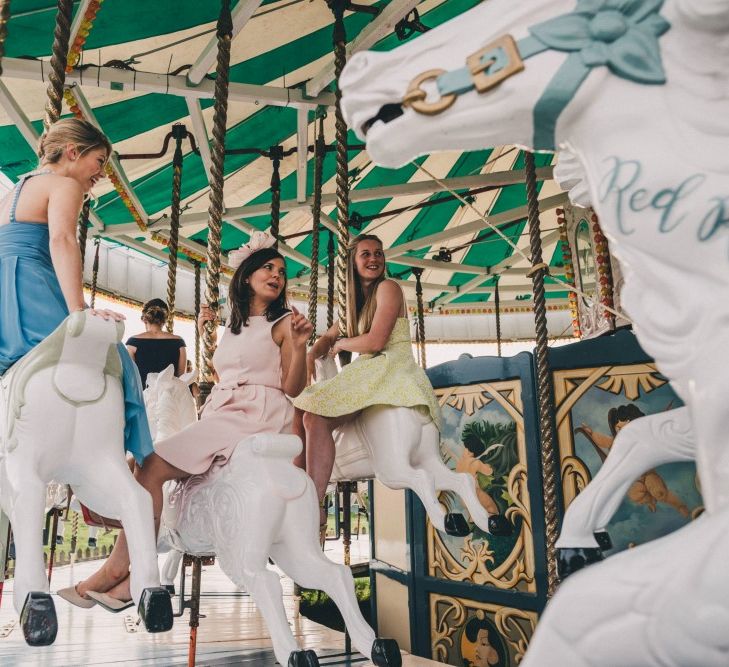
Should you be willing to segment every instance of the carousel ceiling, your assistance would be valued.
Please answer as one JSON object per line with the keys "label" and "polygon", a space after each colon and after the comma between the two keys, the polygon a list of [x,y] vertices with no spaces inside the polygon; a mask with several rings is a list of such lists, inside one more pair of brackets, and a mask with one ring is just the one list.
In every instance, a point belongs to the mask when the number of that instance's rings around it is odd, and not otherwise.
{"label": "carousel ceiling", "polygon": [[[182,174],[181,267],[187,270],[205,254],[214,77],[217,0],[83,0],[75,2],[64,113],[83,116],[98,124],[114,143],[113,176],[96,189],[97,203],[92,215],[93,235],[162,261],[167,254],[174,140],[165,154],[155,158],[173,125],[181,122],[194,137],[197,151],[185,139]],[[327,145],[334,145],[332,14],[324,0],[241,0],[232,2],[234,26],[226,149],[298,149],[281,160],[281,226],[291,285],[305,292],[308,288],[312,233],[313,153],[305,148],[314,144],[319,116],[327,113],[323,123]],[[502,312],[518,312],[528,308],[532,293],[527,262],[477,215],[414,165],[391,171],[374,165],[350,132],[349,171],[352,233],[377,233],[385,242],[390,273],[400,280],[414,301],[414,270],[421,267],[425,301],[433,313],[487,313],[493,311],[494,287],[498,275]],[[0,171],[12,180],[36,166],[33,146],[41,128],[57,2],[49,0],[12,0],[0,90]],[[528,249],[522,152],[512,146],[499,146],[489,150],[421,156],[417,162],[469,201],[520,248]],[[346,13],[345,24],[350,49],[388,50],[419,36],[418,23],[431,29],[476,5],[479,0],[362,0],[359,6],[371,10]],[[247,240],[250,230],[269,228],[272,162],[267,156],[251,153],[226,156],[223,250],[227,252]],[[551,177],[552,156],[538,155],[542,239],[553,276],[564,277],[556,211],[567,200]],[[327,152],[323,169],[323,206],[320,262],[325,266],[328,235],[335,219],[335,154]],[[564,288],[548,278],[547,296],[551,311],[565,310],[568,302]],[[131,154],[148,154],[146,158],[128,159]]]}

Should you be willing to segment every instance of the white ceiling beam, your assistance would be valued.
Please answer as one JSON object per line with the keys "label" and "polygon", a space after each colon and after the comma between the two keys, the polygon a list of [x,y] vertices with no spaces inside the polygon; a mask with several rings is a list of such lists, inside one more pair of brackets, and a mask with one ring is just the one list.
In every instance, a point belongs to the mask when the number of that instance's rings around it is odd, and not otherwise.
{"label": "white ceiling beam", "polygon": [[[131,237],[122,235],[115,237],[115,240],[144,255],[153,257],[165,263],[169,262],[169,255],[163,251],[157,248],[149,246]],[[178,258],[178,265],[183,267],[194,273],[196,267],[191,263],[182,258]],[[229,278],[226,274],[221,274],[220,279],[222,284],[228,284]]]}
{"label": "white ceiling beam", "polygon": [[[389,248],[385,252],[387,260],[402,263],[402,255],[406,252],[426,247],[436,246],[450,239],[477,233],[489,227],[481,218],[472,222],[452,227],[440,232]],[[491,216],[486,216],[491,225],[498,226],[524,218],[528,215],[527,206],[522,206]],[[563,205],[569,201],[566,192],[539,200],[539,211],[545,211]]]}
{"label": "white ceiling beam", "polygon": [[[65,80],[67,84],[76,84],[127,92],[161,93],[195,99],[213,99],[215,81],[206,78],[197,86],[190,86],[185,75],[170,75],[87,64],[83,71],[76,68],[71,72],[66,74]],[[335,101],[334,94],[325,93],[310,99],[302,90],[231,82],[229,86],[229,101],[265,105],[314,108],[321,105],[333,108]],[[47,61],[12,58],[3,58],[3,77],[46,82],[50,68]]]}
{"label": "white ceiling beam", "polygon": [[308,158],[308,122],[309,110],[301,106],[297,111],[297,201],[301,203],[306,201],[307,174]]}
{"label": "white ceiling beam", "polygon": [[[278,248],[282,255],[298,262],[306,266],[310,266],[310,258],[283,242],[279,242]],[[129,228],[129,225],[114,225],[108,228],[107,235],[113,238],[119,239],[135,229]],[[231,220],[227,223],[249,235],[256,231],[260,231],[256,227],[244,221],[236,220]],[[159,234],[167,238],[170,220],[167,217],[153,229],[148,230]],[[206,246],[190,239],[186,239],[180,236],[180,244],[186,243],[195,244],[190,247],[203,254],[207,252]]]}
{"label": "white ceiling beam", "polygon": [[[197,254],[206,257],[208,247],[198,241],[181,237],[178,240],[178,248],[184,252],[188,249]],[[228,269],[233,269],[227,261],[227,257],[221,253],[221,266],[222,266]],[[155,232],[163,238],[169,240],[170,236],[170,232],[166,230],[165,231]],[[154,243],[153,238],[150,242]]]}
{"label": "white ceiling beam", "polygon": [[[190,84],[194,86],[199,85],[202,80],[209,71],[217,59],[218,47],[218,40],[217,33],[214,32],[213,35],[203,49],[195,62],[187,73],[187,78]],[[237,36],[261,4],[262,0],[240,0],[231,14],[233,27],[232,40]]]}
{"label": "white ceiling beam", "polygon": [[[481,275],[457,287],[456,293],[445,294],[439,297],[434,301],[434,305],[440,305],[449,303],[463,295],[469,293],[480,294],[491,294],[495,292],[494,287],[481,287],[485,280]],[[515,252],[511,256],[506,258],[491,268],[492,273],[499,273],[519,261],[524,261],[522,257]],[[542,244],[545,246],[553,242],[554,238],[559,238],[559,231],[552,231],[542,236]],[[564,287],[557,285],[545,285],[545,289],[550,288],[546,291],[563,291]],[[508,294],[516,289],[512,286],[502,286],[499,292]],[[526,238],[526,243],[521,249],[525,254],[529,255],[530,251],[528,238]],[[516,288],[517,293],[523,293],[525,289]]]}
{"label": "white ceiling beam", "polygon": [[[356,188],[350,191],[349,199],[352,203],[405,196],[422,195],[483,187],[497,187],[524,182],[524,170],[513,171],[498,172],[446,179],[439,181],[424,181],[410,182],[398,185],[372,188]],[[270,212],[270,204],[258,204],[230,208],[224,211],[224,218],[227,222],[232,219],[265,215]],[[313,197],[308,197],[301,202],[294,199],[282,201],[280,211],[283,213],[301,209],[310,209],[313,204]],[[181,226],[204,224],[207,220],[207,212],[184,213],[180,218]],[[322,208],[336,206],[336,193],[322,194]],[[548,180],[552,178],[552,166],[537,169],[538,180]]]}
{"label": "white ceiling beam", "polygon": [[[110,162],[120,181],[130,198],[133,205],[141,216],[144,223],[147,224],[149,220],[149,216],[135,192],[133,187],[126,174],[116,154],[113,151],[110,157]],[[103,132],[103,129],[97,119],[80,86],[77,85],[72,87],[72,92],[75,99],[85,118],[96,127]]]}
{"label": "white ceiling beam", "polygon": [[[353,41],[347,45],[347,59],[352,54],[369,48],[394,31],[395,25],[416,7],[420,0],[392,0],[371,23],[367,25]],[[306,84],[306,95],[317,95],[335,79],[335,69],[333,55],[328,55],[321,70],[314,75]]]}
{"label": "white ceiling beam", "polygon": [[[39,136],[29,119],[22,110],[13,96],[0,79],[0,103],[8,114],[19,131],[34,153],[37,151],[37,148]],[[94,230],[99,231],[104,230],[104,224],[92,208],[90,211],[89,220]]]}
{"label": "white ceiling beam", "polygon": [[186,98],[186,101],[192,125],[193,131],[208,181],[212,178],[210,172],[211,166],[211,153],[207,130],[201,107],[199,100]]}

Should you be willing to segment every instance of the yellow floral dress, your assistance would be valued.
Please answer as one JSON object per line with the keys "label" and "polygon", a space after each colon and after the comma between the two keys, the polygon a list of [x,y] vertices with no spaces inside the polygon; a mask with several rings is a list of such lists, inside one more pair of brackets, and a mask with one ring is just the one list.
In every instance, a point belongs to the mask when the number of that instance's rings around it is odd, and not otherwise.
{"label": "yellow floral dress", "polygon": [[307,388],[293,401],[295,406],[304,411],[327,417],[336,417],[350,414],[374,405],[387,405],[405,407],[417,407],[429,412],[436,425],[441,429],[441,414],[433,389],[425,373],[417,364],[413,356],[407,318],[399,317],[396,322],[386,346],[381,352],[373,354],[362,354],[342,369],[338,375],[328,380],[319,382]]}

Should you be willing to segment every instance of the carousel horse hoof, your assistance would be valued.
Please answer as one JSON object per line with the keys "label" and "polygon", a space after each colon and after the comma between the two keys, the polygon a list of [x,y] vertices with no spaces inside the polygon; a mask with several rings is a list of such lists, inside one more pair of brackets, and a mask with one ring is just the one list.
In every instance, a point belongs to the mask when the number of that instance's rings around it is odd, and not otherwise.
{"label": "carousel horse hoof", "polygon": [[319,661],[315,652],[311,650],[297,650],[291,652],[288,661],[288,667],[319,667]]}
{"label": "carousel horse hoof", "polygon": [[401,667],[402,663],[401,653],[397,642],[393,639],[385,639],[377,638],[373,644],[371,654],[371,659],[374,665],[378,667]]}
{"label": "carousel horse hoof", "polygon": [[471,533],[471,531],[467,521],[463,515],[459,513],[447,513],[444,522],[446,534],[453,536],[463,537]]}
{"label": "carousel horse hoof", "polygon": [[489,516],[488,523],[489,533],[494,536],[511,536],[513,532],[512,524],[502,515],[498,514],[496,514]]}
{"label": "carousel horse hoof", "polygon": [[144,588],[139,604],[138,612],[143,624],[148,632],[153,633],[164,632],[170,630],[173,624],[173,617],[172,606],[169,592],[163,587]]}
{"label": "carousel horse hoof", "polygon": [[168,584],[163,586],[170,596],[175,596],[176,594],[175,584]]}
{"label": "carousel horse hoof", "polygon": [[39,592],[30,592],[27,596],[20,615],[20,621],[27,644],[31,646],[47,646],[53,644],[56,638],[58,627],[55,606],[50,594]]}
{"label": "carousel horse hoof", "polygon": [[559,577],[563,580],[570,575],[586,566],[603,560],[603,556],[602,551],[598,548],[581,548],[563,548],[557,549],[557,568]]}
{"label": "carousel horse hoof", "polygon": [[608,532],[603,530],[594,533],[595,538],[601,551],[607,551],[612,549],[613,547],[612,541]]}

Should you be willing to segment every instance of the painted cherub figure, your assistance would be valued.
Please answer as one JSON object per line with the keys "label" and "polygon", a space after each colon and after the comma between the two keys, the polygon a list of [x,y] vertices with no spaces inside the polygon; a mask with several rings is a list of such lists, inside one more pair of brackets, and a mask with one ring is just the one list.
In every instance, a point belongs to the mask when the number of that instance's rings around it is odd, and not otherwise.
{"label": "painted cherub figure", "polygon": [[[631,486],[627,493],[628,498],[633,502],[639,505],[645,505],[652,512],[656,511],[658,503],[663,503],[671,507],[684,517],[688,517],[690,513],[688,506],[673,492],[669,489],[664,479],[655,469],[651,469],[639,477]],[[594,430],[584,422],[576,431],[582,433],[591,443],[603,462],[606,458],[618,432],[631,421],[645,415],[635,404],[631,403],[612,408],[608,411],[608,423],[611,435],[604,434]]]}

